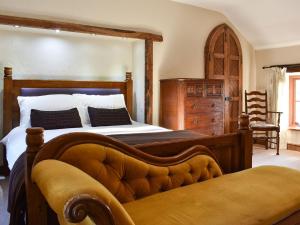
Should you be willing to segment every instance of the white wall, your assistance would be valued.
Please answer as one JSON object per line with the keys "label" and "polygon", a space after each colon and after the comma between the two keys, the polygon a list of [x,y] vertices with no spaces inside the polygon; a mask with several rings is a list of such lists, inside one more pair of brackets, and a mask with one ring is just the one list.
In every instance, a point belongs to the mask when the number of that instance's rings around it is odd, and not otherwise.
{"label": "white wall", "polygon": [[299,63],[300,55],[300,45],[296,46],[294,46],[279,48],[267,49],[261,50],[257,50],[255,54],[257,67],[256,66],[257,72],[256,70],[257,78],[257,89],[261,89],[265,88],[266,84],[266,72],[261,68],[264,66],[272,65],[287,64]]}
{"label": "white wall", "polygon": [[[72,36],[62,32],[58,33],[52,32],[30,32],[23,29],[8,28],[2,26],[0,30],[0,68],[1,72],[5,66],[13,67],[13,77],[17,79],[27,78],[50,79],[88,80],[101,80],[124,81],[126,71],[132,71],[133,59],[133,42],[128,40],[116,39],[104,39],[100,37],[94,37],[87,35],[78,35]],[[2,105],[3,79],[1,75],[0,94],[1,92],[1,107]],[[2,119],[0,125],[0,132],[2,129]],[[2,107],[0,108],[0,113],[2,117]]]}
{"label": "white wall", "polygon": [[[256,66],[257,82],[257,89],[259,90],[265,90],[268,84],[266,78],[268,75],[267,71],[262,69],[263,66],[287,64],[299,63],[300,57],[300,45],[296,46],[293,46],[280,48],[257,50],[255,54],[257,67]],[[300,131],[290,130],[288,130],[287,135],[287,142],[289,143],[296,144],[300,144]],[[288,91],[288,87],[286,91],[287,93]],[[288,121],[284,122],[288,123]]]}
{"label": "white wall", "polygon": [[[159,80],[163,78],[176,77],[204,78],[204,48],[206,40],[211,30],[216,26],[224,22],[230,24],[226,17],[216,12],[196,7],[185,5],[167,0],[91,0],[87,1],[81,0],[49,0],[45,1],[33,0],[20,1],[16,0],[0,0],[0,13],[49,19],[57,19],[66,21],[77,22],[124,28],[133,28],[145,31],[157,32],[162,34],[164,38],[163,43],[155,43],[154,48],[154,123],[158,124],[159,98]],[[251,86],[255,75],[253,69],[253,48],[239,32],[235,30],[239,37],[242,45],[243,55],[244,87]],[[39,74],[44,75],[45,70],[40,68]],[[56,72],[52,68],[49,68],[52,75]]]}
{"label": "white wall", "polygon": [[144,122],[145,120],[145,100],[144,102],[145,94],[145,42],[143,41],[137,41],[133,43],[133,92],[134,98],[133,111],[136,116],[136,120],[140,122]]}
{"label": "white wall", "polygon": [[126,71],[132,71],[132,43],[129,41],[114,39],[105,39],[98,37],[94,37],[86,35],[78,36],[71,36],[63,32],[58,33],[52,32],[47,33],[29,32],[22,29],[15,29],[13,30],[0,30],[0,66],[12,66],[14,71],[14,78],[35,77],[43,79],[85,79],[124,80]]}

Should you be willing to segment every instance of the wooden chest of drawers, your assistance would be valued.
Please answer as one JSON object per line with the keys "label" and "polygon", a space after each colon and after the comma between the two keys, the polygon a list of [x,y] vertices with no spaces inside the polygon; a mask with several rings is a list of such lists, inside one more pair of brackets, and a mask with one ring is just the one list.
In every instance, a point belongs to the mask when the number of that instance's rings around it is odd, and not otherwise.
{"label": "wooden chest of drawers", "polygon": [[224,97],[223,82],[222,80],[190,79],[168,79],[166,80],[161,80],[160,85],[160,126],[175,130],[187,129],[196,131],[203,134],[212,135],[224,134]]}

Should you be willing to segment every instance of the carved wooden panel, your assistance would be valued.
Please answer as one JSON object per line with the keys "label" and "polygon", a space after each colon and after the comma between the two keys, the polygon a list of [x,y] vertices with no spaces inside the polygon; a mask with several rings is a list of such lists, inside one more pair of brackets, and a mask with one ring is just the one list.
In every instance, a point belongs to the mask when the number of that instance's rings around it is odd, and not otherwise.
{"label": "carved wooden panel", "polygon": [[216,41],[216,43],[214,49],[214,53],[224,53],[224,48],[225,36],[223,35],[219,35]]}
{"label": "carved wooden panel", "polygon": [[206,86],[206,96],[217,97],[219,97],[223,96],[223,84],[219,84],[217,83],[211,84],[207,83]]}
{"label": "carved wooden panel", "polygon": [[223,24],[216,27],[210,34],[207,41],[205,49],[205,75],[207,79],[220,79],[224,81],[225,109],[225,133],[235,132],[238,126],[238,116],[242,111],[242,54],[241,47],[239,41],[237,37],[231,28],[225,24]]}
{"label": "carved wooden panel", "polygon": [[223,75],[224,77],[225,70],[224,70],[225,68],[224,63],[225,65],[224,60],[224,58],[218,57],[214,57],[214,67],[213,65],[214,70],[214,74],[219,75]]}
{"label": "carved wooden panel", "polygon": [[230,42],[229,49],[230,47],[229,51],[230,49],[230,55],[234,55],[239,56],[240,52],[239,53],[239,49],[235,40],[233,36],[230,35],[229,38]]}
{"label": "carved wooden panel", "polygon": [[203,84],[197,84],[191,83],[193,84],[187,84],[187,93],[186,93],[188,97],[199,96],[197,97],[201,96],[201,98],[204,94],[204,88]]}
{"label": "carved wooden panel", "polygon": [[229,69],[230,76],[237,76],[238,78],[239,74],[239,60],[231,59],[230,58]]}
{"label": "carved wooden panel", "polygon": [[239,97],[239,80],[235,79],[230,79],[231,86],[230,84],[229,89],[229,95],[232,97]]}

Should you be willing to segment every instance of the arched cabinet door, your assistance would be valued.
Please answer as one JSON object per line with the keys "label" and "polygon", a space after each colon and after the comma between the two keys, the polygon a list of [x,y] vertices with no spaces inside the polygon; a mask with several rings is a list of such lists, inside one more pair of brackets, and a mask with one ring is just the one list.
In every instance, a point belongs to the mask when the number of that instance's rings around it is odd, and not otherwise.
{"label": "arched cabinet door", "polygon": [[225,133],[236,132],[238,128],[238,119],[239,115],[242,111],[242,52],[240,43],[236,35],[230,27],[225,24],[223,24],[216,27],[210,34],[206,43],[205,52],[205,73],[206,79],[219,79],[224,80],[224,124],[224,129]]}

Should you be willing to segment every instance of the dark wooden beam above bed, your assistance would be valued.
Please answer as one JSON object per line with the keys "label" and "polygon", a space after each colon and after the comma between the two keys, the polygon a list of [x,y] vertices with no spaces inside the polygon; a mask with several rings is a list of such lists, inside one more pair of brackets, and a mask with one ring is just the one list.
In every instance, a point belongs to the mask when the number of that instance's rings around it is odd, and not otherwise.
{"label": "dark wooden beam above bed", "polygon": [[26,27],[55,30],[58,29],[62,31],[93,34],[100,35],[120,37],[126,38],[130,38],[148,40],[159,42],[163,41],[162,35],[151,33],[132,30],[118,29],[104,27],[82,24],[65,22],[48,20],[38,19],[33,18],[19,17],[4,15],[0,15],[0,24],[9,25],[16,25]]}

